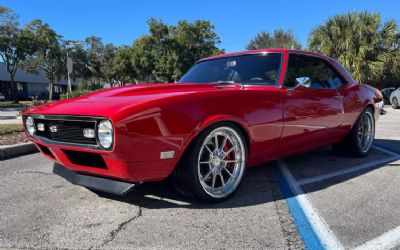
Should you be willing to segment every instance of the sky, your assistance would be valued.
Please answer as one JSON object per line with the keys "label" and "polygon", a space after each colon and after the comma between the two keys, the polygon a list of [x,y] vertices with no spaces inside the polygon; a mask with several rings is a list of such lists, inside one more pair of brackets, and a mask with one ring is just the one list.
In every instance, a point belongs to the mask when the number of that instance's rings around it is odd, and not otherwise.
{"label": "sky", "polygon": [[179,20],[184,19],[191,21],[198,19],[210,20],[214,24],[215,29],[221,40],[219,47],[228,52],[244,50],[249,41],[260,31],[266,31],[273,32],[276,28],[291,29],[304,47],[307,45],[308,36],[311,30],[324,22],[333,15],[346,13],[350,11],[366,11],[379,12],[384,20],[395,19],[400,26],[400,0],[299,0],[295,1],[285,0],[276,1],[258,0],[253,1],[249,0],[198,0],[194,1],[188,0],[144,0],[138,1],[130,0],[0,0],[0,5],[8,7],[18,14],[20,22],[24,24],[36,18],[40,18],[66,39],[80,40],[92,35],[101,37],[105,43],[112,43],[116,45],[131,45],[134,40],[144,34],[148,34],[148,26],[146,22],[150,17],[158,18],[170,25],[175,25]]}

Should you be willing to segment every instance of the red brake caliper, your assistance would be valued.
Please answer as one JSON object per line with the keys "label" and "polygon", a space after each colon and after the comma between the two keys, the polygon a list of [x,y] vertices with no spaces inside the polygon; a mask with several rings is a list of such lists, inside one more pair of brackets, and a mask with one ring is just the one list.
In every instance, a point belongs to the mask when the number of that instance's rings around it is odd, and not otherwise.
{"label": "red brake caliper", "polygon": [[[226,167],[227,171],[228,169],[231,173],[233,169],[231,169],[233,168],[231,167],[235,165],[231,163],[227,163]],[[233,151],[232,152],[228,154],[225,158],[225,160],[230,160],[232,159],[232,155]],[[225,152],[229,150],[229,142],[227,142],[224,147],[224,150]]]}

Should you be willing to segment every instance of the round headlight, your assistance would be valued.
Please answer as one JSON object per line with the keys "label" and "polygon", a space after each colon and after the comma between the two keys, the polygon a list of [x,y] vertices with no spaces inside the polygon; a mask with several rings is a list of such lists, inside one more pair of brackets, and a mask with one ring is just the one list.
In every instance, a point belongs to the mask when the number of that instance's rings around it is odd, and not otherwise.
{"label": "round headlight", "polygon": [[100,122],[98,126],[98,139],[100,143],[103,147],[107,149],[110,148],[113,142],[113,128],[111,122],[107,120],[104,120]]}
{"label": "round headlight", "polygon": [[26,125],[26,129],[29,135],[32,136],[34,135],[36,130],[35,128],[34,119],[32,117],[28,116],[26,119],[25,123]]}

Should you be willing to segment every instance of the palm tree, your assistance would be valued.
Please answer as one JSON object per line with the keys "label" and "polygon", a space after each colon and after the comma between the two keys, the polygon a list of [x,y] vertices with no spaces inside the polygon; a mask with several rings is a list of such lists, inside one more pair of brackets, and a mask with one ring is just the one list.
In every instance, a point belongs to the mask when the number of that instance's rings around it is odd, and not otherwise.
{"label": "palm tree", "polygon": [[382,79],[385,71],[389,67],[397,70],[400,63],[400,37],[395,19],[388,21],[382,24],[380,15],[378,13],[360,12],[362,13],[350,13],[342,15],[337,15],[331,18],[324,24],[312,30],[309,40],[309,47],[311,50],[323,53],[335,58],[342,62],[347,69],[352,73],[355,80],[362,82],[373,79]]}
{"label": "palm tree", "polygon": [[301,49],[301,45],[298,41],[294,34],[292,30],[285,31],[282,29],[278,29],[274,31],[272,36],[269,32],[263,31],[257,34],[249,43],[246,47],[247,49],[251,50],[267,48],[280,48],[297,49]]}

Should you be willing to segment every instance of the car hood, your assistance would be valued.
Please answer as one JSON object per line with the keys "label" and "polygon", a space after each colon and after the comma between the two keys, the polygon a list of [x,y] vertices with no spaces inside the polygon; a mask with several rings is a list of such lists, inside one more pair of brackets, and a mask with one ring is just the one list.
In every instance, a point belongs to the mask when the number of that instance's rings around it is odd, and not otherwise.
{"label": "car hood", "polygon": [[[167,98],[174,98],[178,96],[202,92],[216,91],[218,88],[214,87],[218,84],[172,83],[174,84],[152,84],[130,85],[102,90],[98,91],[79,97],[50,103],[28,109],[25,113],[32,113],[48,115],[54,114],[61,115],[72,115],[95,116],[100,116],[112,118],[112,115],[121,110],[135,106],[139,106],[150,103],[156,104],[156,102]],[[238,85],[223,86],[224,89],[233,89],[240,88]]]}

